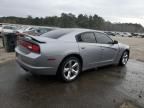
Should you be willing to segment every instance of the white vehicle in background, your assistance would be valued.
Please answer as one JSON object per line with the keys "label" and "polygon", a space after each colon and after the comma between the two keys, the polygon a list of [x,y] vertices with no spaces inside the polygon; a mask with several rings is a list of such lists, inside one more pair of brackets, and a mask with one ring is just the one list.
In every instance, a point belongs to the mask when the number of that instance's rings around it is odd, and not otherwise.
{"label": "white vehicle in background", "polygon": [[36,27],[28,26],[22,26],[22,27],[16,30],[15,32],[18,33],[22,33],[36,29]]}
{"label": "white vehicle in background", "polygon": [[123,37],[132,37],[131,33],[127,32],[122,32],[119,34]]}
{"label": "white vehicle in background", "polygon": [[106,34],[110,36],[116,36],[116,32],[110,31],[105,31]]}
{"label": "white vehicle in background", "polygon": [[144,38],[144,33],[135,33],[138,35],[135,37],[140,38]]}
{"label": "white vehicle in background", "polygon": [[2,35],[1,36],[2,29],[2,24],[0,24],[0,38]]}
{"label": "white vehicle in background", "polygon": [[14,33],[14,32],[17,28],[14,26],[8,25],[6,25],[2,27],[2,33],[1,31],[2,35],[4,34],[13,33]]}
{"label": "white vehicle in background", "polygon": [[3,28],[5,25],[6,24],[0,23],[0,37],[2,37]]}
{"label": "white vehicle in background", "polygon": [[26,28],[25,31],[25,32],[28,31],[36,29],[38,27],[32,27],[30,26]]}
{"label": "white vehicle in background", "polygon": [[37,27],[39,28],[35,28],[35,29],[23,32],[25,34],[31,35],[34,36],[39,36],[43,34],[51,31],[54,30],[58,29],[59,28],[51,27]]}

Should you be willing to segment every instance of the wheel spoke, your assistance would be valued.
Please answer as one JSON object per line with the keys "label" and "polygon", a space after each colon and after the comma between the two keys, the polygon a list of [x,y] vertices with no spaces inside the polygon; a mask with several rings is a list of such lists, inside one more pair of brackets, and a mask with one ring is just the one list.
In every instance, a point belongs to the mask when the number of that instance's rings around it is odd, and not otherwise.
{"label": "wheel spoke", "polygon": [[64,73],[68,72],[70,69],[68,68],[64,68]]}
{"label": "wheel spoke", "polygon": [[124,65],[126,61],[124,58]]}
{"label": "wheel spoke", "polygon": [[72,68],[74,68],[78,66],[78,63],[74,63],[72,66]]}
{"label": "wheel spoke", "polygon": [[125,63],[127,63],[127,58],[125,58]]}
{"label": "wheel spoke", "polygon": [[71,71],[68,71],[68,73],[66,77],[68,79],[72,78],[71,77]]}
{"label": "wheel spoke", "polygon": [[124,58],[127,58],[128,56],[129,55],[125,55]]}
{"label": "wheel spoke", "polygon": [[68,64],[69,64],[69,68],[73,67],[72,66],[72,60],[70,60]]}
{"label": "wheel spoke", "polygon": [[78,72],[78,70],[76,70],[72,69],[72,72],[75,76]]}

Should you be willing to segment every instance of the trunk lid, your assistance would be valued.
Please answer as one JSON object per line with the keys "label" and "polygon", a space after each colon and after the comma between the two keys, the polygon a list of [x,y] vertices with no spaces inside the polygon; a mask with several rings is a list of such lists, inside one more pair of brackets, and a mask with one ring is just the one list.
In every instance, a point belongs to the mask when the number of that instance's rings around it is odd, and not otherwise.
{"label": "trunk lid", "polygon": [[[42,50],[41,46],[42,48],[43,44],[48,44],[48,43],[56,41],[56,40],[45,37],[36,36],[24,35],[25,36],[20,36],[18,39],[18,46],[19,50],[26,54],[28,54],[32,52],[36,53],[35,52],[34,50],[37,50],[38,52],[38,46],[40,50],[41,48]],[[40,53],[42,51],[39,51],[39,55]],[[31,49],[32,47],[32,51]]]}

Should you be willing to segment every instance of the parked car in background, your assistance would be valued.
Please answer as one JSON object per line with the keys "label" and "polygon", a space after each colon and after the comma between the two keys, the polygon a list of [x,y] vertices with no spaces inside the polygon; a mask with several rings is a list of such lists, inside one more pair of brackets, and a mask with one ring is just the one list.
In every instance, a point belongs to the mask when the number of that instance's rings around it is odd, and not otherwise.
{"label": "parked car in background", "polygon": [[142,33],[140,34],[141,38],[144,38],[144,33]]}
{"label": "parked car in background", "polygon": [[137,36],[137,34],[132,32],[131,35],[135,37]]}
{"label": "parked car in background", "polygon": [[127,32],[122,32],[121,31],[120,36],[125,37],[132,37],[131,33]]}
{"label": "parked car in background", "polygon": [[34,30],[38,27],[28,26],[22,26],[14,32],[19,33],[23,33],[29,31]]}
{"label": "parked car in background", "polygon": [[17,28],[14,26],[8,25],[6,25],[2,27],[2,34],[13,33],[14,33],[14,32]]}
{"label": "parked car in background", "polygon": [[130,34],[134,37],[140,38],[144,38],[144,33],[132,33]]}
{"label": "parked car in background", "polygon": [[111,31],[105,31],[106,34],[110,36],[116,36],[116,33]]}
{"label": "parked car in background", "polygon": [[39,37],[33,36],[27,36],[21,37],[18,43],[19,43],[15,50],[16,52],[16,59],[19,65],[25,70],[32,73],[32,74],[53,75],[59,75],[64,81],[69,82],[74,80],[77,78],[81,71],[89,69],[103,66],[113,64],[119,64],[123,66],[126,65],[127,62],[129,58],[129,46],[117,42],[117,41],[113,40],[107,35],[103,32],[94,30],[86,29],[74,29],[70,28],[72,29],[62,29],[54,30],[44,34]]}
{"label": "parked car in background", "polygon": [[39,36],[45,33],[49,32],[53,30],[56,30],[58,28],[50,27],[41,27],[31,30],[23,32],[25,34],[31,35],[34,36]]}
{"label": "parked car in background", "polygon": [[3,35],[1,34],[2,32],[2,24],[0,24],[0,37]]}

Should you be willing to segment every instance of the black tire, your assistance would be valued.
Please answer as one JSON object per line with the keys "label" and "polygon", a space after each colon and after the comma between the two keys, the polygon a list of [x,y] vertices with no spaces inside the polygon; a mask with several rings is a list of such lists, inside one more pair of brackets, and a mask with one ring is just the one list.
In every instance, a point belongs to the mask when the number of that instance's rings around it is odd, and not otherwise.
{"label": "black tire", "polygon": [[41,76],[39,74],[35,74],[37,73],[30,71],[32,72],[28,72],[33,76]]}
{"label": "black tire", "polygon": [[[79,59],[75,57],[69,57],[65,59],[64,59],[59,68],[59,72],[58,72],[61,79],[65,82],[70,82],[76,79],[77,79],[77,78],[79,75],[81,71],[82,65],[81,67],[81,63]],[[74,61],[77,63],[78,63],[78,72],[74,78],[70,79],[66,78],[66,72],[64,72],[64,69],[67,69],[65,68],[70,61],[72,61],[72,65]],[[67,74],[68,76],[68,72],[67,70]],[[70,75],[72,75],[72,71],[71,73]],[[70,70],[71,72],[72,70],[73,69]]]}
{"label": "black tire", "polygon": [[[124,51],[120,59],[119,64],[121,66],[125,66],[127,64],[129,57],[129,52],[128,51]],[[124,61],[124,59],[125,59],[125,60]]]}

